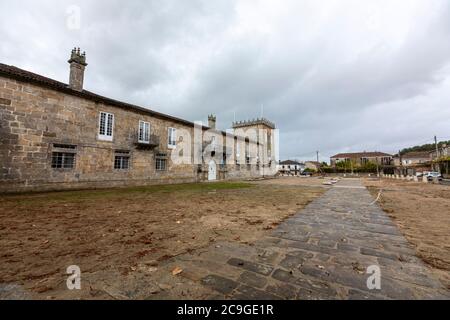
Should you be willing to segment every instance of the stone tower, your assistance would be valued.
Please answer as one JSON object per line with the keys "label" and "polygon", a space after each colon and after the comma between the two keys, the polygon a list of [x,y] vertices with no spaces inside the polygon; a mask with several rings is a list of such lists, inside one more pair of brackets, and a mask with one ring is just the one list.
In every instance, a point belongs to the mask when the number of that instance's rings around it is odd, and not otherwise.
{"label": "stone tower", "polygon": [[264,118],[253,119],[253,120],[233,122],[232,127],[235,135],[245,135],[248,131],[255,130],[257,137],[258,149],[257,160],[262,163],[263,174],[275,174],[276,168],[275,164],[277,160],[277,149],[278,139],[276,133],[276,127],[274,123]]}
{"label": "stone tower", "polygon": [[216,116],[211,114],[211,115],[208,116],[208,127],[212,129],[216,129]]}
{"label": "stone tower", "polygon": [[74,48],[71,53],[71,56],[68,62],[70,65],[70,70],[69,87],[75,90],[79,91],[83,91],[84,74],[85,68],[87,65],[86,60],[86,56],[85,52],[80,53],[80,48]]}

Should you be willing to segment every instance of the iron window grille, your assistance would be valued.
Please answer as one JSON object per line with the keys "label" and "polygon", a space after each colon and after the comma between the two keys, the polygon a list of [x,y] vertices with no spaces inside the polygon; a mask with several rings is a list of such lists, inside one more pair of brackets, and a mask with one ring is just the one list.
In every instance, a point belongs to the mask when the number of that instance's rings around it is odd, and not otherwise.
{"label": "iron window grille", "polygon": [[155,162],[157,172],[158,171],[166,171],[167,169],[167,155],[165,154],[159,153],[161,154],[157,154],[156,157]]}
{"label": "iron window grille", "polygon": [[77,145],[59,144],[53,144],[52,161],[51,167],[54,169],[74,169],[76,162],[76,151]]}
{"label": "iron window grille", "polygon": [[114,165],[114,169],[119,170],[125,170],[129,169],[130,163],[130,155],[129,151],[116,151],[115,154]]}
{"label": "iron window grille", "polygon": [[72,153],[53,152],[52,155],[52,168],[57,169],[73,169],[75,166],[75,155],[76,154]]}

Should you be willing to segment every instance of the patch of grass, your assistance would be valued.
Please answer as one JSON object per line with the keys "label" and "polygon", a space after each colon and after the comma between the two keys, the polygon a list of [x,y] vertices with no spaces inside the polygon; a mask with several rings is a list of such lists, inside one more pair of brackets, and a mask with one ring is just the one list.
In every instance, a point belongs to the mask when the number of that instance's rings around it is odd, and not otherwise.
{"label": "patch of grass", "polygon": [[77,202],[100,199],[125,197],[131,195],[144,195],[150,193],[194,192],[209,192],[217,190],[227,190],[240,189],[254,187],[252,184],[243,182],[213,182],[211,183],[193,183],[179,184],[157,185],[133,187],[90,190],[70,191],[52,192],[28,194],[5,196],[0,200],[16,202],[22,205],[33,204],[45,202]]}

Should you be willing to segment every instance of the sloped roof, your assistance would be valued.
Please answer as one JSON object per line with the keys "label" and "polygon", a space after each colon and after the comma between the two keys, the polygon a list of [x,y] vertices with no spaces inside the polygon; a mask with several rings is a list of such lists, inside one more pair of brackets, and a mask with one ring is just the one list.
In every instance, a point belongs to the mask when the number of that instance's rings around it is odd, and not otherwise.
{"label": "sloped roof", "polygon": [[300,165],[302,164],[296,161],[290,160],[283,160],[285,161],[281,161],[280,164],[281,165]]}
{"label": "sloped roof", "polygon": [[[0,63],[0,76],[2,76],[20,81],[37,85],[82,98],[96,102],[101,103],[148,114],[157,118],[163,119],[190,126],[194,126],[193,122],[151,110],[146,108],[116,100],[99,95],[86,90],[78,91],[70,88],[68,84],[51,79],[16,67],[7,65]],[[206,130],[210,127],[203,126]]]}
{"label": "sloped roof", "polygon": [[392,155],[382,152],[358,152],[356,153],[340,153],[333,156],[330,158],[361,158],[380,157],[392,157]]}
{"label": "sloped roof", "polygon": [[403,159],[404,158],[429,158],[430,156],[430,151],[417,151],[413,152],[409,152],[401,155]]}

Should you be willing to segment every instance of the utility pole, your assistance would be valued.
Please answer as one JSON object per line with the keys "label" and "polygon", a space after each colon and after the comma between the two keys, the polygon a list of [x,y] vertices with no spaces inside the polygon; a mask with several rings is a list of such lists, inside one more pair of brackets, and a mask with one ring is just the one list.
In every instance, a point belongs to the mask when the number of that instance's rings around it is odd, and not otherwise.
{"label": "utility pole", "polygon": [[319,151],[316,151],[317,166],[318,174],[319,172],[322,173],[321,166],[319,160]]}
{"label": "utility pole", "polygon": [[438,148],[437,137],[435,134],[434,138],[436,151],[436,160],[438,157]]}
{"label": "utility pole", "polygon": [[437,137],[435,134],[434,139],[435,143],[436,155],[436,163],[437,171],[440,172],[440,167],[438,161],[439,155],[438,148]]}

